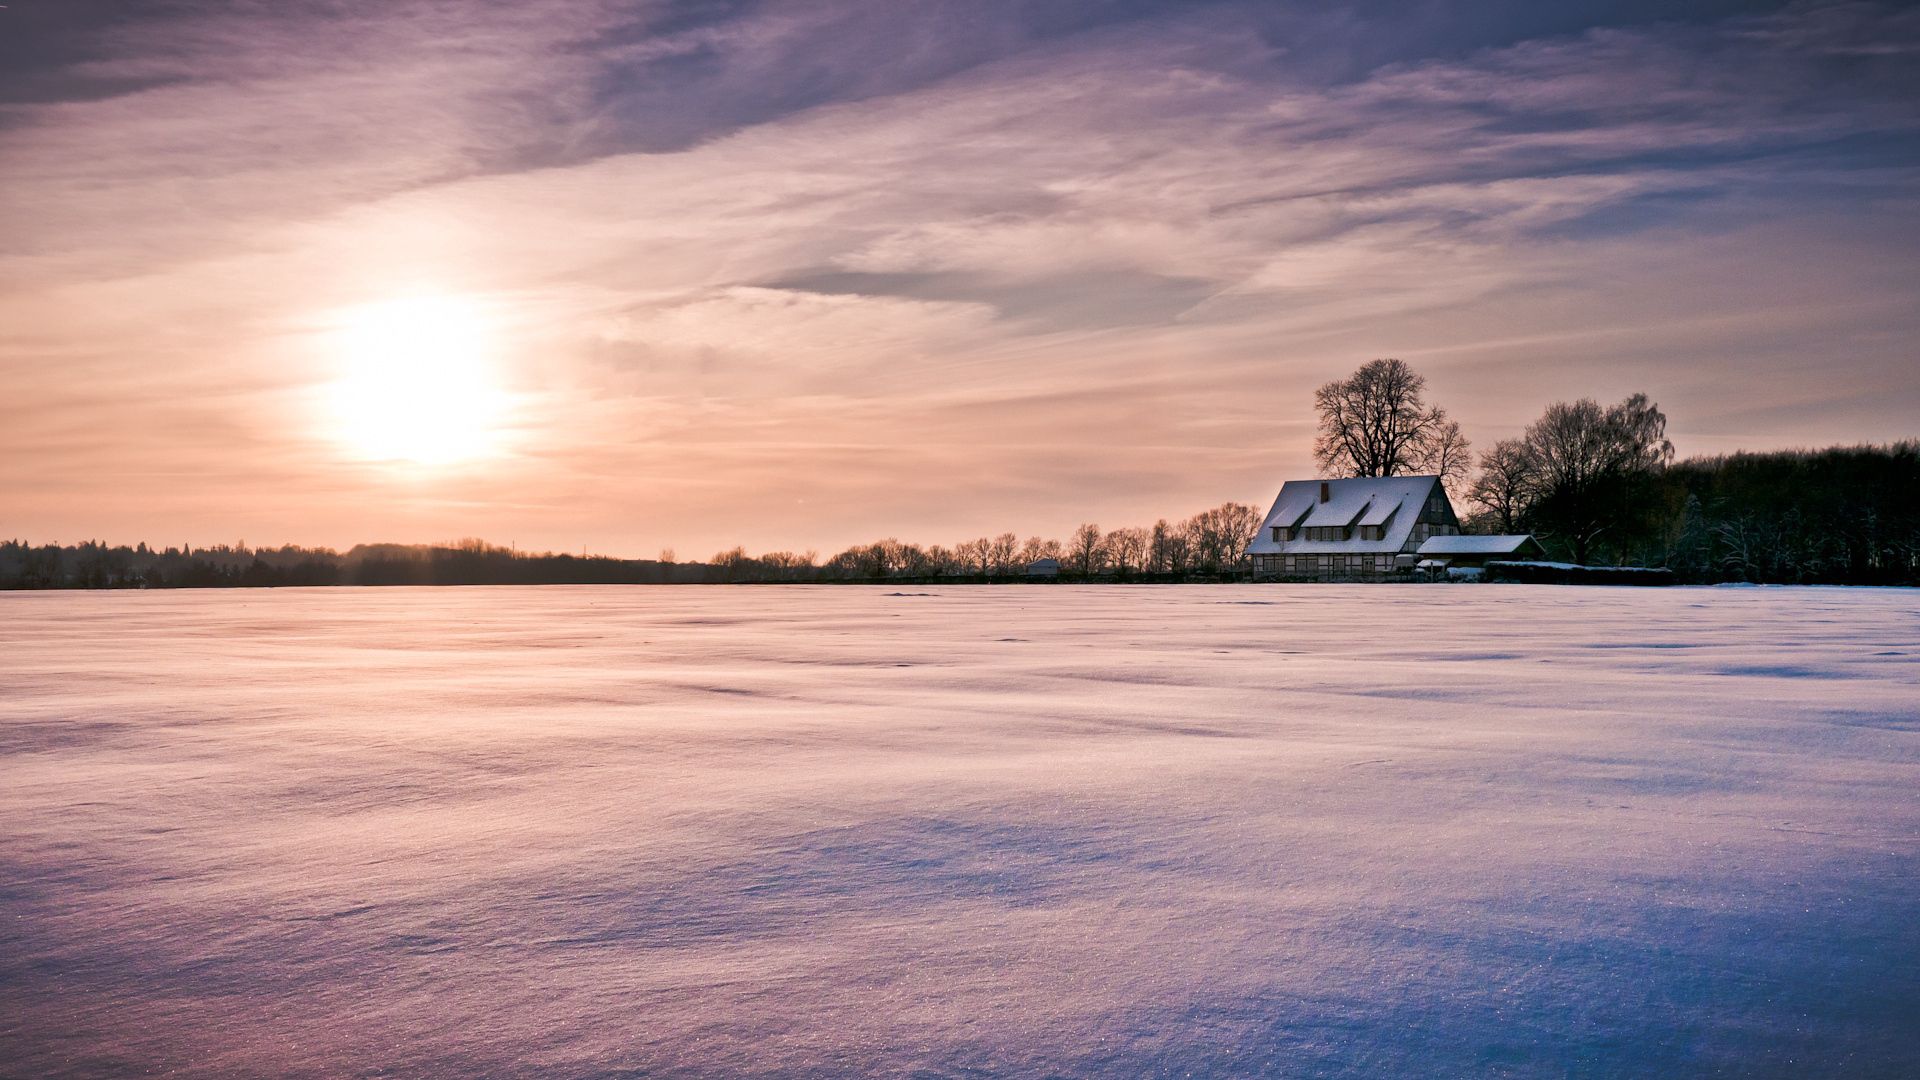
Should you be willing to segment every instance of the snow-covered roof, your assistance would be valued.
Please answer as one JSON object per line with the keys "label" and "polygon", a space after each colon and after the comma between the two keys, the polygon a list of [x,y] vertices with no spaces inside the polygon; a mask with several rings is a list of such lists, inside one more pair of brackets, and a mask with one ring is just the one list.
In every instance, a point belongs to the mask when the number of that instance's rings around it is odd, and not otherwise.
{"label": "snow-covered roof", "polygon": [[1400,505],[1398,501],[1391,499],[1374,498],[1369,501],[1358,524],[1365,526],[1375,526],[1385,524],[1393,516]]}
{"label": "snow-covered roof", "polygon": [[[1285,554],[1398,553],[1405,545],[1424,503],[1440,481],[1436,475],[1286,481],[1248,551],[1248,555]],[[1383,539],[1362,540],[1357,531],[1350,540],[1273,540],[1273,527],[1298,528],[1336,527],[1387,524]],[[1329,498],[1323,503],[1319,497],[1324,484]]]}
{"label": "snow-covered roof", "polygon": [[1530,534],[1511,535],[1471,535],[1433,536],[1424,541],[1418,550],[1418,554],[1425,556],[1470,555],[1499,555],[1515,553],[1534,539]]}

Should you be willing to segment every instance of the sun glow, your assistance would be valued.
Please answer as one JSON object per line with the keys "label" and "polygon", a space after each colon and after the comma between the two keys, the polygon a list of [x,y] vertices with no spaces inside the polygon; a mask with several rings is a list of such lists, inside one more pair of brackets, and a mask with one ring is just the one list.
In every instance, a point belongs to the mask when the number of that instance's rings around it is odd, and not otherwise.
{"label": "sun glow", "polygon": [[499,384],[500,327],[493,313],[471,297],[421,296],[362,306],[343,313],[330,345],[344,374],[329,390],[336,436],[359,456],[372,460],[446,464],[479,458],[499,449],[510,400]]}

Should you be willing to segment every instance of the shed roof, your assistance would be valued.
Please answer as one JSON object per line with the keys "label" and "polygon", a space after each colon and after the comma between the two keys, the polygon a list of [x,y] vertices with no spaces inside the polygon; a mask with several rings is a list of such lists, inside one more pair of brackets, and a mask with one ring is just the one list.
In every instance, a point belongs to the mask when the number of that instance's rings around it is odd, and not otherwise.
{"label": "shed roof", "polygon": [[1433,536],[1424,541],[1418,550],[1418,554],[1425,556],[1466,555],[1501,555],[1515,553],[1534,541],[1530,534],[1512,534],[1508,535],[1471,535]]}

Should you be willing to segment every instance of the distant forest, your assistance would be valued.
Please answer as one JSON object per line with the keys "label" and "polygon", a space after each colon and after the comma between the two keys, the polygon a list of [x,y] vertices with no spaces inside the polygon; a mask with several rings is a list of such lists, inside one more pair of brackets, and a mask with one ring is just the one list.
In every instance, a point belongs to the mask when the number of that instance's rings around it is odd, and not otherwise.
{"label": "distant forest", "polygon": [[[444,545],[368,544],[344,552],[308,547],[248,548],[244,543],[201,548],[0,542],[0,589],[58,589],[527,584],[671,584],[777,582],[940,582],[1024,580],[1033,561],[1055,558],[1061,581],[1160,581],[1231,580],[1244,574],[1242,551],[1261,522],[1259,509],[1230,502],[1184,521],[1108,531],[1086,524],[1065,542],[1005,533],[943,548],[886,540],[855,546],[823,560],[813,552],[751,555],[738,547],[700,563],[520,552],[473,539]],[[1613,506],[1612,526],[1598,538],[1581,537],[1590,561],[1671,568],[1682,582],[1920,585],[1920,441],[1890,445],[1739,454],[1681,460],[1639,477]],[[1488,510],[1473,494],[1456,493],[1470,531],[1498,532],[1530,523]],[[1557,558],[1571,557],[1574,544],[1546,528],[1540,538]]]}
{"label": "distant forest", "polygon": [[1920,585],[1920,442],[1909,441],[1888,445],[1691,458],[1667,467],[1656,480],[1651,528],[1637,540],[1629,536],[1622,555],[1639,554],[1641,565],[1667,566],[1686,581],[1830,584]]}
{"label": "distant forest", "polygon": [[112,546],[101,543],[32,546],[16,541],[0,542],[0,589],[81,588],[85,589],[518,584],[651,584],[716,582],[725,578],[705,564],[522,552],[472,539],[440,545],[364,544],[347,551],[291,545],[276,548],[250,547],[244,544],[191,547]]}

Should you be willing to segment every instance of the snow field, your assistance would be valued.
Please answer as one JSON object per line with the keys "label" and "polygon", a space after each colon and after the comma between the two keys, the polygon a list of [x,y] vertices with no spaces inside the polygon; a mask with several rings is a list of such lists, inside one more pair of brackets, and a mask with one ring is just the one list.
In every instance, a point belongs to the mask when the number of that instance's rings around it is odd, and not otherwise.
{"label": "snow field", "polygon": [[1348,586],[871,588],[826,586],[266,590],[0,596],[0,1074],[556,1076],[1057,1075],[1915,1075],[1920,1062],[1920,594],[1889,590]]}

